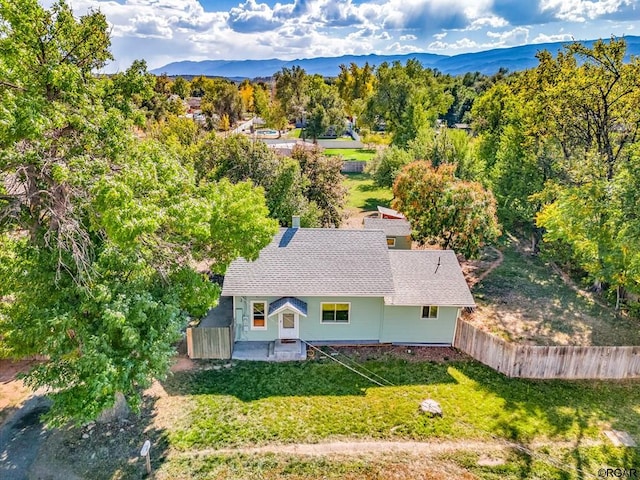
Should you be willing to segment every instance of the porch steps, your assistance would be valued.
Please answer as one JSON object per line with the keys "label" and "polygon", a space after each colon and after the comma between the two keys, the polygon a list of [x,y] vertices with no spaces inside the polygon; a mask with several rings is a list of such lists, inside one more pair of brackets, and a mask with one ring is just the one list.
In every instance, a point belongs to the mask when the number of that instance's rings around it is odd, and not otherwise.
{"label": "porch steps", "polygon": [[269,343],[268,358],[269,361],[292,361],[305,360],[307,357],[306,344],[297,339],[296,340],[284,342],[280,340],[273,341]]}

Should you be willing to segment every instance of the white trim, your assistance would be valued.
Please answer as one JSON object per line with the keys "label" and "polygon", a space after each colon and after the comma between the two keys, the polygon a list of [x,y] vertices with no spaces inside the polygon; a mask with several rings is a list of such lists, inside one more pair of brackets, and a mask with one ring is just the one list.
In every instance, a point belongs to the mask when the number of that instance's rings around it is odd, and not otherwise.
{"label": "white trim", "polygon": [[[346,325],[350,324],[351,314],[351,302],[338,301],[328,302],[320,302],[320,324],[341,325]],[[334,304],[332,305],[340,304],[344,304],[348,305],[348,322],[338,321],[323,321],[323,310],[322,306],[326,304]]]}
{"label": "white trim", "polygon": [[274,310],[269,312],[269,316],[272,316],[280,313],[288,309],[304,317],[307,317],[307,315],[295,306],[288,302],[286,303],[280,307]]}
{"label": "white trim", "polygon": [[[268,316],[268,302],[265,300],[251,300],[250,303],[249,319],[250,323],[250,330],[267,330]],[[258,303],[264,304],[264,327],[254,326],[254,313],[253,306]]]}
{"label": "white trim", "polygon": [[[436,305],[422,305],[420,308],[420,318],[423,320],[435,320],[439,319],[440,310],[440,306]],[[423,312],[426,307],[430,308],[429,309],[429,313],[431,313],[431,309],[435,307],[437,309],[436,311],[436,315],[435,317],[427,316],[428,317],[423,316]]]}

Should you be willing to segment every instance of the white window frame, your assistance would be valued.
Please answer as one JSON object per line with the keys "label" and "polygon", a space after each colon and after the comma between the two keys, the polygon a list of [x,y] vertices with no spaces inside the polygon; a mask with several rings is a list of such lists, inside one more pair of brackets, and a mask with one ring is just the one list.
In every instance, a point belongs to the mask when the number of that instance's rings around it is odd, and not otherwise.
{"label": "white window frame", "polygon": [[[440,310],[439,306],[435,305],[425,305],[421,306],[421,319],[426,320],[431,320],[438,319],[439,317]],[[425,317],[424,315],[424,311],[425,307],[429,309],[429,315]],[[430,316],[431,312],[434,307],[436,310],[436,315],[434,316]]]}
{"label": "white window frame", "polygon": [[[268,302],[263,300],[252,300],[250,303],[250,330],[267,330],[268,316]],[[255,326],[254,321],[254,304],[264,304],[264,326]]]}
{"label": "white window frame", "polygon": [[[387,237],[387,246],[390,248],[392,248],[396,246],[396,238],[394,237]],[[391,244],[390,242],[391,240]]]}
{"label": "white window frame", "polygon": [[[320,324],[341,325],[346,325],[350,324],[351,316],[351,302],[336,301],[332,302],[321,302],[320,307]],[[343,304],[348,305],[348,319],[346,322],[340,321],[325,321],[323,318],[323,306],[328,304],[335,305],[339,304]]]}

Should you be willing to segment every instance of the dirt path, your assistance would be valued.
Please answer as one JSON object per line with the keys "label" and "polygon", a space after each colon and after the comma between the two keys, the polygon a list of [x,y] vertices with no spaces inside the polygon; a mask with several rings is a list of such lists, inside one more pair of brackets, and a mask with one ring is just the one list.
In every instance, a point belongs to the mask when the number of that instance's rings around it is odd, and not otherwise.
{"label": "dirt path", "polygon": [[492,262],[481,274],[476,277],[472,279],[468,279],[469,288],[473,288],[473,286],[479,283],[483,280],[502,264],[504,260],[504,256],[502,252],[498,249],[491,246],[490,249],[497,255],[497,259]]}
{"label": "dirt path", "polygon": [[[470,441],[471,440],[422,442],[412,441],[339,441],[308,444],[298,444],[268,445],[256,447],[244,447],[217,449],[192,450],[175,454],[178,456],[186,457],[216,455],[249,454],[264,454],[268,453],[297,455],[320,456],[337,454],[346,455],[401,453],[407,453],[417,455],[435,456],[460,451],[473,451],[479,453],[501,452],[516,449],[536,449],[544,447],[559,448],[575,448],[576,444],[572,442],[539,442],[526,446],[502,440]],[[580,446],[602,446],[604,442],[596,440],[588,440],[581,442]]]}

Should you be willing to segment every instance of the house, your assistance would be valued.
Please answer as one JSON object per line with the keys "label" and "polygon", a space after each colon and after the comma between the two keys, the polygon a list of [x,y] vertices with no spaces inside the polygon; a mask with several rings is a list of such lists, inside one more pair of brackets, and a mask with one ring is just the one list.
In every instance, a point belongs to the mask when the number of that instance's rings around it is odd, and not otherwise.
{"label": "house", "polygon": [[388,248],[384,230],[354,230],[299,228],[282,228],[254,262],[238,259],[229,266],[224,279],[222,297],[232,297],[235,341],[266,342],[300,339],[314,343],[388,343],[452,345],[456,322],[462,308],[474,306],[474,301],[453,251],[395,250]]}
{"label": "house", "polygon": [[364,220],[364,229],[371,230],[381,230],[385,233],[388,248],[393,249],[411,249],[412,245],[411,236],[411,224],[405,219],[393,219],[387,218],[365,217]]}
{"label": "house", "polygon": [[190,97],[186,99],[186,101],[188,106],[187,113],[194,115],[194,116],[202,113],[201,104],[202,98],[200,97]]}

